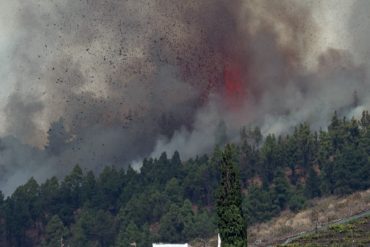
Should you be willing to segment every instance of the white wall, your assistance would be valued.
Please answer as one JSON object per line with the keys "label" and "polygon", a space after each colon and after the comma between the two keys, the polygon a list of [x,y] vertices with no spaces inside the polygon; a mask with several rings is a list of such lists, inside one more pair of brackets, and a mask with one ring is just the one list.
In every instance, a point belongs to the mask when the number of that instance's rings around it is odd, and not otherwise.
{"label": "white wall", "polygon": [[153,244],[153,247],[188,247],[188,244]]}

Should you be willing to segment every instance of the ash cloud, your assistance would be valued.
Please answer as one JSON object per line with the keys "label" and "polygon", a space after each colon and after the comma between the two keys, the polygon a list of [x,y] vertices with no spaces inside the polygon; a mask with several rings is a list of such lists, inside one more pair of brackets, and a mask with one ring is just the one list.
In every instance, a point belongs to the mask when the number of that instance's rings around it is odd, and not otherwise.
{"label": "ash cloud", "polygon": [[[322,49],[320,38],[324,24],[313,19],[313,13],[320,3],[295,1],[191,0],[184,1],[156,0],[121,1],[111,0],[9,1],[5,5],[14,12],[12,28],[17,35],[10,36],[7,66],[1,70],[8,75],[3,84],[10,88],[2,116],[4,124],[0,162],[0,184],[7,195],[31,176],[41,180],[53,175],[63,176],[75,163],[98,172],[106,165],[125,166],[148,155],[157,156],[162,152],[179,150],[184,158],[212,150],[214,144],[220,142],[220,134],[225,140],[235,141],[242,125],[260,125],[264,132],[287,132],[300,121],[309,121],[316,128],[324,126],[335,109],[349,117],[369,105],[368,64],[357,54],[365,54],[367,37],[357,36],[357,29],[349,28],[353,37],[358,37],[348,49],[329,47]],[[240,70],[240,92],[233,94],[225,90],[225,69]],[[359,17],[351,19],[347,27],[355,27],[359,21],[363,27],[368,27],[370,23]],[[352,12],[357,15],[361,8],[370,8],[355,0]]]}

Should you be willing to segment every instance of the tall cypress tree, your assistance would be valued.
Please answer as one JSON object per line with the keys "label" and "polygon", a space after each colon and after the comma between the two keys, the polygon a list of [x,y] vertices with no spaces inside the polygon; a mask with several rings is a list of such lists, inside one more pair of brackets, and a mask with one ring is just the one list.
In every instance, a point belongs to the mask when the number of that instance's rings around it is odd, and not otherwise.
{"label": "tall cypress tree", "polygon": [[242,209],[242,201],[241,194],[240,177],[236,167],[235,157],[236,155],[236,148],[232,145],[227,145],[222,155],[221,164],[221,179],[218,197],[217,200],[217,205],[218,225],[223,247],[243,247],[247,246],[246,225],[245,227]]}

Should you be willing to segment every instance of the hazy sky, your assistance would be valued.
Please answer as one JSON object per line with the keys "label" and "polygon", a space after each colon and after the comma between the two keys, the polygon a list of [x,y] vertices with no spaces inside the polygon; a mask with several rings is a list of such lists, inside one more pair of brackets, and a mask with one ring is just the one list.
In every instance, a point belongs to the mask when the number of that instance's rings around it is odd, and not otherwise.
{"label": "hazy sky", "polygon": [[[2,112],[8,98],[17,88],[15,74],[23,72],[12,66],[10,61],[14,55],[17,43],[22,42],[24,28],[19,21],[19,14],[26,8],[40,8],[40,4],[44,10],[49,6],[40,0],[31,0],[26,5],[24,1],[6,0],[0,2],[0,92],[0,132],[6,135],[4,127],[6,119]],[[357,0],[308,0],[305,4],[312,6],[314,18],[321,30],[321,34],[318,36],[321,52],[329,47],[347,49],[351,48],[350,38],[348,32],[348,22],[352,12],[353,3]],[[313,53],[311,64],[315,64],[317,54]],[[362,31],[367,31],[367,25],[362,26]],[[35,36],[35,43],[40,42]],[[97,85],[91,85],[91,87],[98,87]],[[48,128],[47,123],[43,128]],[[33,85],[36,89],[39,86]],[[59,1],[61,5],[64,1]],[[28,90],[34,90],[33,87]],[[103,91],[98,89],[94,91]],[[297,0],[298,3],[303,1]],[[38,90],[44,90],[42,88]],[[58,1],[53,1],[57,3]]]}

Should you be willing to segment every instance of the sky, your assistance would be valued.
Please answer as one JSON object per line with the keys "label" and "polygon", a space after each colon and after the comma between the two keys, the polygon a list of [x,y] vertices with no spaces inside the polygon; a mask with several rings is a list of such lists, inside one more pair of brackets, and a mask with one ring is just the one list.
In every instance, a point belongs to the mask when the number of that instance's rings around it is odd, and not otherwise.
{"label": "sky", "polygon": [[[9,97],[20,88],[16,85],[23,82],[17,82],[16,74],[19,72],[15,66],[10,63],[19,43],[21,44],[25,34],[24,26],[19,19],[19,15],[24,15],[24,11],[29,8],[36,9],[41,7],[47,11],[50,4],[46,4],[42,1],[33,0],[26,4],[21,1],[3,0],[0,4],[0,60],[1,64],[0,73],[1,77],[0,86],[0,100],[3,111]],[[309,0],[304,3],[312,8],[313,17],[319,28],[320,35],[316,36],[318,47],[318,51],[313,53],[308,59],[308,66],[316,66],[316,56],[321,52],[329,48],[347,49],[351,50],[351,35],[348,31],[348,27],[356,0],[341,1],[333,0]],[[84,90],[104,94],[104,86],[97,84],[85,85]],[[8,134],[5,127],[7,125],[6,118],[3,112],[0,115],[0,132],[4,135]],[[366,23],[357,27],[361,33],[367,31],[369,20],[367,15]],[[24,90],[34,90],[40,86],[39,90],[47,90],[40,85],[28,85]],[[35,36],[31,44],[42,42],[42,37]],[[139,53],[132,56],[140,56],[140,47],[131,47],[131,52],[135,53],[135,48]],[[43,130],[48,130],[48,123],[41,123]],[[355,56],[361,56],[361,54],[354,53]],[[58,1],[62,4],[66,1]],[[298,0],[297,2],[303,2]]]}

